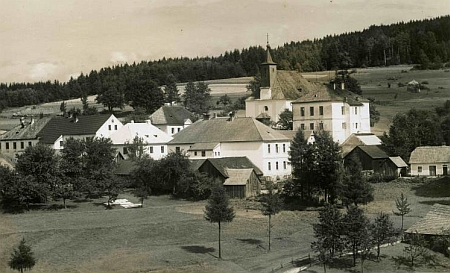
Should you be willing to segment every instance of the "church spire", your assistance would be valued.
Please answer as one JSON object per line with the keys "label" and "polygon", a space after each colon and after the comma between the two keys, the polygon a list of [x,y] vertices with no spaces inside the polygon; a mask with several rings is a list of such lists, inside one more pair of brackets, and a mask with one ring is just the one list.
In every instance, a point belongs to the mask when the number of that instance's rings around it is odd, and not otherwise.
{"label": "church spire", "polygon": [[275,64],[272,59],[270,52],[271,47],[270,49],[269,39],[269,35],[267,32],[267,36],[266,53],[266,60],[264,64]]}

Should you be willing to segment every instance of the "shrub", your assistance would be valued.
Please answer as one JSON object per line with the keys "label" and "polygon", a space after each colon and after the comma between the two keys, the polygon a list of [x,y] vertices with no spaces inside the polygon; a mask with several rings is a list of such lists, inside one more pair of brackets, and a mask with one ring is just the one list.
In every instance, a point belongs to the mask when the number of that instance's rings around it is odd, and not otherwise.
{"label": "shrub", "polygon": [[398,85],[398,87],[404,87],[408,84],[406,84],[399,82]]}
{"label": "shrub", "polygon": [[427,81],[422,81],[421,84],[429,84],[429,82]]}

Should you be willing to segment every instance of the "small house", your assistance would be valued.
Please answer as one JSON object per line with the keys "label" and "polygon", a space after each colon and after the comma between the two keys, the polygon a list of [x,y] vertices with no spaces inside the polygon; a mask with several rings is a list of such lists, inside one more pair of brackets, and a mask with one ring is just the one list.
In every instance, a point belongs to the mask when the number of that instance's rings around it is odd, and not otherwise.
{"label": "small house", "polygon": [[164,105],[150,115],[148,122],[157,127],[169,135],[172,136],[192,124],[193,114],[185,108],[181,106],[173,105]]}
{"label": "small house", "polygon": [[417,147],[411,154],[409,162],[410,166],[411,175],[416,176],[431,176],[448,175],[448,167],[450,164],[450,146],[424,146],[420,147]]}

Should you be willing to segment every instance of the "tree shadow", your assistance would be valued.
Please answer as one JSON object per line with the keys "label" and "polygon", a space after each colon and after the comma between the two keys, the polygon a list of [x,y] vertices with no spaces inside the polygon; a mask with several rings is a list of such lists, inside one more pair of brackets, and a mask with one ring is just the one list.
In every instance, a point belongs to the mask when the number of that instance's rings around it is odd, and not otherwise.
{"label": "tree shadow", "polygon": [[200,246],[193,245],[189,246],[181,246],[182,249],[186,251],[191,253],[202,254],[209,254],[214,252],[215,250],[214,248],[210,247]]}
{"label": "tree shadow", "polygon": [[53,205],[49,205],[41,208],[43,209],[41,210],[52,211],[62,210],[64,209],[73,209],[79,207],[76,205],[66,205],[66,208],[61,204],[51,204]]}
{"label": "tree shadow", "polygon": [[257,239],[237,239],[237,240],[242,242],[245,243],[252,245],[258,245],[262,244],[262,241]]}
{"label": "tree shadow", "polygon": [[427,197],[450,197],[450,187],[448,186],[450,183],[450,177],[442,177],[442,178],[429,181],[425,182],[427,183],[422,183],[419,185],[412,187],[412,190],[414,190],[416,196]]}
{"label": "tree shadow", "polygon": [[354,267],[353,262],[353,258],[351,257],[335,257],[337,258],[333,258],[332,262],[329,265],[330,269],[331,268],[342,270],[347,270]]}
{"label": "tree shadow", "polygon": [[429,205],[433,205],[437,203],[438,204],[446,205],[450,205],[450,200],[433,200],[429,201],[421,201],[418,203]]}

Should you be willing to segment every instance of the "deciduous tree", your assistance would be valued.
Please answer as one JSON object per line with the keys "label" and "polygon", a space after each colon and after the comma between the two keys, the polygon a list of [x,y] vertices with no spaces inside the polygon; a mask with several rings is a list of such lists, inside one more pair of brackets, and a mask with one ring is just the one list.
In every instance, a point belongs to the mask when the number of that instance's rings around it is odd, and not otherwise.
{"label": "deciduous tree", "polygon": [[278,192],[275,192],[275,185],[271,182],[270,181],[266,183],[266,185],[267,193],[261,196],[262,214],[268,216],[268,249],[270,252],[271,248],[271,230],[272,226],[271,223],[271,219],[272,215],[278,214],[281,211],[282,207],[282,203]]}
{"label": "deciduous tree", "polygon": [[353,263],[355,267],[357,254],[360,249],[361,243],[366,240],[369,240],[369,230],[368,232],[369,224],[369,220],[364,214],[363,210],[355,206],[350,206],[347,211],[343,218],[344,227],[343,232],[346,241],[353,255]]}
{"label": "deciduous tree", "polygon": [[395,232],[394,225],[390,218],[388,214],[382,212],[377,215],[373,222],[370,226],[371,233],[373,241],[377,248],[377,259],[379,259],[380,253],[380,245],[387,243],[392,243],[395,239]]}
{"label": "deciduous tree", "polygon": [[289,109],[285,109],[282,113],[279,114],[279,119],[277,123],[278,126],[280,126],[280,129],[285,130],[292,130],[293,128],[293,113]]}
{"label": "deciduous tree", "polygon": [[185,88],[185,92],[183,95],[184,104],[187,109],[194,113],[198,116],[200,116],[209,110],[210,92],[211,91],[207,84],[203,82],[199,82],[195,83],[191,82],[188,82]]}
{"label": "deciduous tree", "polygon": [[403,193],[402,192],[400,197],[396,199],[396,205],[398,212],[394,212],[395,215],[397,215],[401,216],[401,230],[403,233],[403,225],[404,215],[410,213],[411,209],[406,196],[405,197]]}

